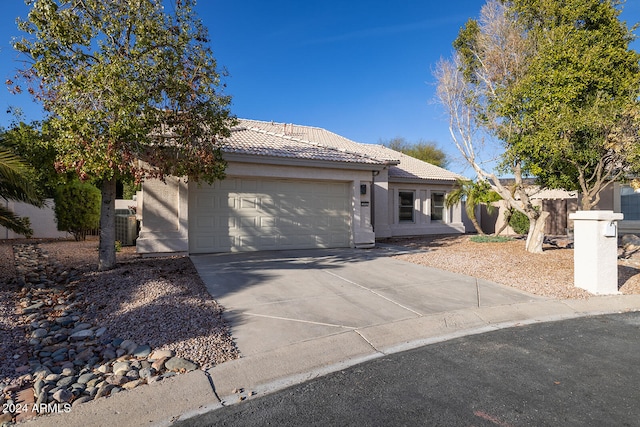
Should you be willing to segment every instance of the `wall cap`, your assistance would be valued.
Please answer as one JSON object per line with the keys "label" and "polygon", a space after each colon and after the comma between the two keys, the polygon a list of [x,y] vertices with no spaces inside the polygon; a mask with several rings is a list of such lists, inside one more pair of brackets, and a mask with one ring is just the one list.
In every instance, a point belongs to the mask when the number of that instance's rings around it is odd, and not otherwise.
{"label": "wall cap", "polygon": [[598,220],[605,221],[622,220],[624,216],[622,213],[615,213],[611,210],[595,210],[591,211],[577,211],[569,215],[569,219],[576,220]]}

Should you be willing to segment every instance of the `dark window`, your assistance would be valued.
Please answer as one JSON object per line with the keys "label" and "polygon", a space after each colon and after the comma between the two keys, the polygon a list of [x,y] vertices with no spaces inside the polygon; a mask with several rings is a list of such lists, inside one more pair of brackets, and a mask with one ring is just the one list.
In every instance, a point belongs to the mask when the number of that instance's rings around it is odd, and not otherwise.
{"label": "dark window", "polygon": [[432,192],[431,195],[431,220],[436,221],[444,221],[445,207],[444,205],[445,195],[444,193],[440,193]]}
{"label": "dark window", "polygon": [[400,191],[399,194],[399,222],[414,222],[414,192]]}

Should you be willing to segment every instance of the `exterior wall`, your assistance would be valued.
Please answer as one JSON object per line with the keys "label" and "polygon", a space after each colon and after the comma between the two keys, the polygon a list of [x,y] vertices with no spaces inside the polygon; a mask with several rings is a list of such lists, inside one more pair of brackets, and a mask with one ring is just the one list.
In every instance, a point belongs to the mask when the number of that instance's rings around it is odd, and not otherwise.
{"label": "exterior wall", "polygon": [[388,170],[384,169],[374,177],[374,183],[373,198],[372,202],[374,207],[373,214],[373,228],[376,238],[387,238],[393,236],[392,230],[389,221],[390,214],[389,213],[388,195],[389,191]]}
{"label": "exterior wall", "polygon": [[[434,184],[430,185],[418,183],[388,183],[388,190],[384,198],[376,193],[376,216],[375,229],[377,238],[418,235],[464,233],[465,229],[462,214],[462,206],[460,205],[445,209],[444,219],[440,221],[432,220],[431,213],[432,193],[439,192],[445,194],[450,191],[451,186]],[[414,222],[400,222],[399,217],[399,194],[402,191],[414,192]],[[384,204],[386,208],[378,208],[379,204]],[[382,233],[379,229],[380,224],[382,225]],[[381,217],[382,213],[386,217]]]}
{"label": "exterior wall", "polygon": [[[66,238],[71,236],[68,232],[57,231],[57,224],[55,220],[54,204],[53,199],[46,199],[44,208],[38,208],[27,203],[10,201],[3,201],[4,205],[18,216],[30,218],[31,226],[34,232],[32,238]],[[3,227],[0,227],[0,238],[5,239],[11,239],[24,238],[24,236],[15,233]]]}
{"label": "exterior wall", "polygon": [[[34,232],[32,238],[68,238],[72,237],[70,233],[57,230],[57,226],[54,209],[55,205],[53,199],[46,199],[44,208],[39,208],[23,202],[4,201],[3,204],[19,216],[30,218],[32,228]],[[11,239],[24,238],[24,236],[15,233],[3,227],[0,227],[0,239]],[[136,205],[136,201],[116,199],[116,209],[124,209]]]}
{"label": "exterior wall", "polygon": [[[156,180],[148,180],[143,183],[143,197],[138,197],[139,201],[143,199],[141,231],[137,241],[137,252],[142,253],[188,252],[188,186],[184,179],[169,177],[166,184]],[[372,247],[375,243],[375,237],[371,223],[371,190],[372,172],[368,170],[354,170],[250,163],[229,162],[226,171],[226,177],[294,179],[337,181],[350,183],[352,203],[351,224],[351,244],[355,247]],[[366,186],[365,194],[361,194],[361,185]]]}
{"label": "exterior wall", "polygon": [[188,252],[188,188],[187,183],[184,179],[173,177],[167,177],[165,182],[155,179],[145,181],[143,185],[144,201],[142,205],[142,219],[140,233],[136,243],[138,253],[160,253],[171,252],[184,253]]}

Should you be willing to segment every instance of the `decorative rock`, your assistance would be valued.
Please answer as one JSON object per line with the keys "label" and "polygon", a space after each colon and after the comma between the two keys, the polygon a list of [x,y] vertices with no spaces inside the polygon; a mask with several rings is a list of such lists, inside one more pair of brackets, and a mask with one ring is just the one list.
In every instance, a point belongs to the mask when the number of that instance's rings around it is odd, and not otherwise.
{"label": "decorative rock", "polygon": [[31,336],[34,338],[38,339],[47,336],[48,332],[50,332],[46,329],[44,328],[40,328],[33,331]]}
{"label": "decorative rock", "polygon": [[165,362],[165,366],[167,370],[174,371],[191,371],[195,370],[199,367],[194,363],[185,359],[177,357],[174,357]]}
{"label": "decorative rock", "polygon": [[81,375],[80,375],[77,380],[78,383],[82,384],[86,384],[90,381],[95,379],[96,377],[97,376],[93,373],[86,373]]}
{"label": "decorative rock", "polygon": [[135,379],[137,380],[130,381],[122,385],[122,388],[126,390],[129,390],[134,388],[143,383],[143,380],[139,379]]}
{"label": "decorative rock", "polygon": [[136,370],[135,369],[131,369],[124,375],[128,378],[134,380],[140,378],[139,372]]}
{"label": "decorative rock", "polygon": [[92,400],[92,398],[93,397],[89,396],[84,395],[86,396],[82,396],[77,399],[72,403],[72,408],[81,404]]}
{"label": "decorative rock", "polygon": [[97,378],[92,379],[86,383],[87,387],[88,388],[86,389],[95,387],[98,383],[102,381],[100,377],[95,377]]}
{"label": "decorative rock", "polygon": [[175,353],[171,350],[155,350],[150,354],[148,358],[151,360],[158,360],[160,359],[174,357]]}
{"label": "decorative rock", "polygon": [[62,370],[61,375],[66,376],[72,376],[76,373],[74,369],[68,367],[64,367]]}
{"label": "decorative rock", "polygon": [[124,340],[120,338],[115,338],[111,343],[114,347],[118,348],[123,341],[124,343]]}
{"label": "decorative rock", "polygon": [[111,360],[117,358],[116,351],[112,349],[105,349],[102,353],[103,359],[106,360]]}
{"label": "decorative rock", "polygon": [[94,331],[93,331],[89,329],[85,329],[76,332],[70,335],[69,338],[72,341],[78,341],[83,340],[89,338],[93,338],[94,336]]}
{"label": "decorative rock", "polygon": [[97,369],[97,371],[104,374],[107,373],[111,372],[111,366],[108,364],[101,364]]}
{"label": "decorative rock", "polygon": [[165,362],[170,359],[166,357],[164,357],[154,361],[151,366],[153,366],[151,367],[157,371],[160,371],[164,369],[165,367]]}
{"label": "decorative rock", "polygon": [[[81,324],[76,324],[72,332],[72,334],[79,331],[88,329],[92,327],[93,326],[89,323],[79,323]],[[95,335],[95,332],[94,333]]]}
{"label": "decorative rock", "polygon": [[29,314],[34,312],[38,310],[44,306],[44,304],[43,302],[40,302],[33,304],[23,309],[23,314]]}
{"label": "decorative rock", "polygon": [[117,362],[113,364],[112,369],[115,375],[123,375],[130,370],[130,363],[126,362]]}
{"label": "decorative rock", "polygon": [[122,375],[112,375],[106,379],[106,382],[111,385],[121,385],[129,381],[129,380],[126,376]]}
{"label": "decorative rock", "polygon": [[109,394],[114,386],[110,384],[106,384],[98,388],[98,390],[95,395],[94,398],[98,398],[109,395]]}
{"label": "decorative rock", "polygon": [[34,382],[34,392],[36,396],[39,396],[42,392],[42,390],[45,384],[43,380],[41,379],[39,379]]}
{"label": "decorative rock", "polygon": [[142,378],[148,378],[152,376],[155,370],[149,367],[145,368],[141,368],[138,373],[141,379]]}
{"label": "decorative rock", "polygon": [[148,356],[151,352],[151,347],[148,345],[141,345],[136,347],[132,353],[134,357],[144,358]]}
{"label": "decorative rock", "polygon": [[44,378],[45,381],[50,382],[56,382],[60,380],[61,376],[62,375],[58,374],[53,373],[48,375]]}
{"label": "decorative rock", "polygon": [[129,340],[122,340],[118,346],[119,348],[126,349],[131,346],[135,344],[133,341]]}
{"label": "decorative rock", "polygon": [[172,350],[153,350],[149,344],[139,345],[133,339],[108,338],[106,327],[87,322],[84,309],[83,294],[75,289],[81,275],[73,271],[66,271],[62,265],[51,263],[36,245],[14,245],[14,257],[18,279],[14,282],[23,285],[18,301],[21,312],[20,322],[27,336],[29,348],[19,349],[11,361],[18,374],[23,373],[12,385],[0,383],[0,403],[6,404],[15,391],[31,384],[27,390],[32,394],[36,405],[61,405],[68,402],[78,405],[90,400],[158,381],[176,375],[176,372],[165,372],[170,369],[180,372],[190,371],[198,368],[195,363],[176,357]]}
{"label": "decorative rock", "polygon": [[69,377],[64,377],[59,380],[56,384],[57,387],[66,387],[76,382],[77,378],[75,376],[71,376]]}
{"label": "decorative rock", "polygon": [[63,316],[55,319],[55,322],[62,326],[68,326],[73,323],[73,319],[71,317],[67,316]]}
{"label": "decorative rock", "polygon": [[73,396],[71,392],[63,388],[55,392],[52,397],[58,402],[62,403],[70,401]]}

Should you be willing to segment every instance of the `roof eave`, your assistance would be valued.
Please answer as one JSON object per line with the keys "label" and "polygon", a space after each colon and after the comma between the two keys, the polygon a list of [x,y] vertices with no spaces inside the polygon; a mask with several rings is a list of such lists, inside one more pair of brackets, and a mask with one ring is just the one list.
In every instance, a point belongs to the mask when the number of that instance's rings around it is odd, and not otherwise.
{"label": "roof eave", "polygon": [[389,176],[388,182],[393,183],[408,183],[431,184],[435,184],[450,185],[456,182],[456,178],[421,178],[417,177],[413,178],[401,177],[393,177]]}
{"label": "roof eave", "polygon": [[223,152],[223,159],[228,162],[249,163],[267,164],[285,166],[314,167],[320,168],[343,169],[360,170],[379,171],[385,169],[385,164],[381,162],[379,163],[360,163],[343,161],[329,160],[307,159],[292,157],[282,157],[262,155],[255,155],[227,152]]}

